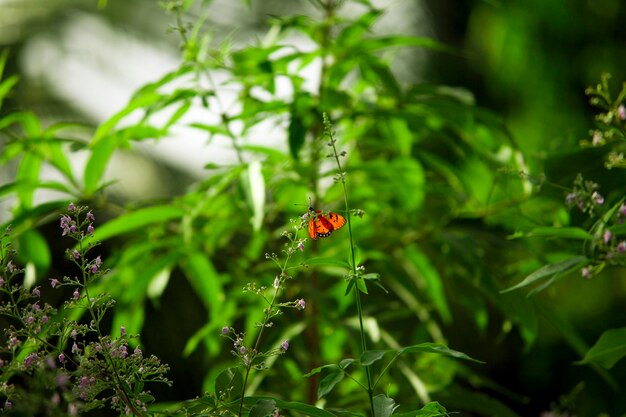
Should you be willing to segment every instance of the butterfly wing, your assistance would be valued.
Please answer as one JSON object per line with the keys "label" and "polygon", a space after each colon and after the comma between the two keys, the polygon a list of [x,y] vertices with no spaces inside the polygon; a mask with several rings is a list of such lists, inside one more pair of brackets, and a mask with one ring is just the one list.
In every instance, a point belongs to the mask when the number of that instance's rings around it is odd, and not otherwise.
{"label": "butterfly wing", "polygon": [[340,228],[346,224],[346,220],[345,217],[339,214],[331,212],[329,212],[327,217],[328,221],[332,224],[333,228],[333,230],[336,230]]}
{"label": "butterfly wing", "polygon": [[346,222],[344,217],[335,213],[329,213],[327,217],[323,215],[322,211],[318,210],[311,210],[308,229],[309,235],[312,239],[316,239],[318,237],[327,237],[335,230],[343,226]]}

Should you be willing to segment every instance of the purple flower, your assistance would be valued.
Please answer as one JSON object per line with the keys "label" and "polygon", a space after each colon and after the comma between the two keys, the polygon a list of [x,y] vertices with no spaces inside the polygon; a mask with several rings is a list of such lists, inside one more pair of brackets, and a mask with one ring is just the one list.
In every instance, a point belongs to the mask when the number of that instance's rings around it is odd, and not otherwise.
{"label": "purple flower", "polygon": [[32,324],[34,322],[34,318],[33,316],[29,316],[26,321],[28,325],[29,324]]}
{"label": "purple flower", "polygon": [[80,254],[75,248],[72,253],[72,254],[74,258],[74,259],[78,260],[80,258]]}
{"label": "purple flower", "polygon": [[140,356],[142,355],[142,352],[138,345],[134,350],[134,354]]}
{"label": "purple flower", "polygon": [[65,215],[64,214],[61,218],[60,222],[60,226],[63,231],[62,236],[64,236],[70,233],[71,231],[71,227],[73,224],[72,220],[69,216]]}
{"label": "purple flower", "polygon": [[274,281],[273,286],[275,289],[279,289],[278,288],[280,284],[280,281],[278,276],[276,276]]}
{"label": "purple flower", "polygon": [[600,132],[598,131],[594,131],[592,137],[592,144],[595,146],[597,146],[601,144],[602,136]]}
{"label": "purple flower", "polygon": [[573,205],[574,201],[575,201],[576,197],[575,193],[570,193],[566,195],[566,201],[567,205]]}
{"label": "purple flower", "polygon": [[86,219],[92,221],[92,222],[95,221],[95,216],[92,214],[91,209],[86,215]]}
{"label": "purple flower", "polygon": [[280,346],[283,351],[287,351],[289,347],[289,342],[286,340],[282,342]]}
{"label": "purple flower", "polygon": [[72,224],[69,228],[69,232],[73,234],[77,232],[78,230],[76,225],[74,224]]}
{"label": "purple flower", "polygon": [[38,359],[38,355],[35,353],[31,353],[25,358],[24,363],[24,364],[26,368],[30,367],[35,360]]}
{"label": "purple flower", "polygon": [[12,403],[11,401],[7,399],[4,404],[4,409],[7,410],[12,409],[13,404]]}
{"label": "purple flower", "polygon": [[299,241],[298,246],[297,244],[297,249],[303,252],[304,250],[304,246],[303,241]]}
{"label": "purple flower", "polygon": [[72,339],[76,339],[77,333],[78,332],[74,329],[73,329],[70,334],[70,335]]}
{"label": "purple flower", "polygon": [[75,354],[79,352],[80,350],[76,342],[74,342],[71,349],[72,353]]}
{"label": "purple flower", "polygon": [[602,205],[604,202],[604,197],[596,191],[592,194],[592,198],[597,205]]}
{"label": "purple flower", "polygon": [[612,234],[610,230],[606,230],[604,233],[603,238],[604,243],[607,244],[609,243],[612,237]]}
{"label": "purple flower", "polygon": [[229,333],[229,328],[228,326],[224,326],[221,330],[221,335],[225,335]]}
{"label": "purple flower", "polygon": [[9,261],[7,264],[7,270],[11,273],[15,272],[16,268],[15,265],[13,265],[12,261]]}
{"label": "purple flower", "polygon": [[87,229],[88,233],[88,234],[93,235],[94,231],[94,228],[92,224],[89,224]]}
{"label": "purple flower", "polygon": [[78,299],[80,294],[79,293],[78,289],[75,289],[74,293],[73,291],[73,300],[77,300]]}
{"label": "purple flower", "polygon": [[624,105],[622,103],[618,108],[617,110],[618,116],[620,120],[626,120],[626,109]]}
{"label": "purple flower", "polygon": [[60,353],[58,356],[58,360],[60,363],[64,363],[65,361],[65,357],[64,353]]}
{"label": "purple flower", "polygon": [[42,316],[41,320],[42,324],[46,324],[49,320],[48,316],[44,315],[45,316]]}
{"label": "purple flower", "polygon": [[13,347],[17,346],[19,341],[18,341],[17,337],[12,337],[9,341],[9,347]]}
{"label": "purple flower", "polygon": [[124,345],[120,346],[121,356],[124,360],[128,355],[127,347]]}
{"label": "purple flower", "polygon": [[32,294],[37,297],[39,298],[41,296],[40,291],[40,287],[39,286],[35,287],[32,291]]}
{"label": "purple flower", "polygon": [[73,202],[71,202],[68,206],[68,212],[73,212],[77,209],[76,208]]}
{"label": "purple flower", "polygon": [[240,354],[245,354],[247,350],[245,346],[241,346],[239,349]]}
{"label": "purple flower", "polygon": [[50,279],[51,283],[50,283],[52,288],[54,289],[59,283],[60,285],[60,281],[58,279],[54,278]]}
{"label": "purple flower", "polygon": [[626,251],[626,241],[620,241],[617,247],[618,252],[622,253]]}
{"label": "purple flower", "polygon": [[247,354],[242,357],[244,358],[242,358],[245,365],[248,366],[249,362],[249,359]]}
{"label": "purple flower", "polygon": [[300,310],[304,310],[306,306],[305,300],[303,299],[299,299],[295,301],[296,307],[296,308]]}
{"label": "purple flower", "polygon": [[583,267],[581,271],[581,274],[583,278],[588,279],[591,277],[591,272],[589,268],[587,267]]}
{"label": "purple flower", "polygon": [[80,383],[80,387],[83,388],[87,385],[88,379],[86,376],[83,376],[81,379]]}
{"label": "purple flower", "polygon": [[5,277],[0,276],[0,288],[3,287],[4,283],[5,283],[4,278]]}
{"label": "purple flower", "polygon": [[125,336],[126,334],[126,330],[124,326],[121,326],[120,329],[121,336]]}

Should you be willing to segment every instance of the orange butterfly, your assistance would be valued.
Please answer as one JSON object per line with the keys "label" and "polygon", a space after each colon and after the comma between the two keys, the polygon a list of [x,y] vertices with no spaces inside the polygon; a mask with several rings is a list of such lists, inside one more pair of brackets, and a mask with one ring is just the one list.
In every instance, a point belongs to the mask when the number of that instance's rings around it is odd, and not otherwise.
{"label": "orange butterfly", "polygon": [[308,232],[311,239],[315,239],[318,237],[327,237],[334,231],[344,226],[346,222],[345,217],[337,213],[329,212],[327,216],[324,215],[321,210],[315,210],[311,207],[309,207],[309,219]]}

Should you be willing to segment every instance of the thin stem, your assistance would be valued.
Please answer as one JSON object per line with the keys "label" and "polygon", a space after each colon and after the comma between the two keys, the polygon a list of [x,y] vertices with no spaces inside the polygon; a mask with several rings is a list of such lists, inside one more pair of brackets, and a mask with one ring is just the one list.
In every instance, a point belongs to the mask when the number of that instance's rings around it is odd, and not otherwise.
{"label": "thin stem", "polygon": [[[348,196],[345,180],[345,173],[342,167],[337,150],[331,124],[326,113],[323,116],[326,133],[329,139],[329,143],[332,147],[334,156],[338,169],[338,179],[342,186],[344,197],[346,215],[349,234],[352,275],[352,279],[358,279],[354,241],[351,224],[351,220]],[[358,285],[353,286],[359,321],[360,336],[362,353],[367,352],[367,346],[363,322],[363,317],[361,300]],[[367,378],[367,389],[372,417],[375,415],[373,397],[373,388],[370,368],[366,365],[365,370]]]}
{"label": "thin stem", "polygon": [[[268,306],[265,310],[264,318],[261,324],[260,329],[255,341],[253,349],[251,350],[246,369],[240,401],[238,417],[241,417],[243,412],[243,406],[245,395],[247,385],[254,360],[257,356],[263,334],[267,324],[274,315],[273,313],[280,290],[285,278],[285,272],[288,268],[289,261],[297,249],[296,248],[299,242],[297,235],[299,228],[297,228],[296,233],[291,241],[291,246],[286,251],[286,257],[280,271],[278,285],[275,287],[272,298]],[[263,295],[263,299],[267,301],[267,300]]]}

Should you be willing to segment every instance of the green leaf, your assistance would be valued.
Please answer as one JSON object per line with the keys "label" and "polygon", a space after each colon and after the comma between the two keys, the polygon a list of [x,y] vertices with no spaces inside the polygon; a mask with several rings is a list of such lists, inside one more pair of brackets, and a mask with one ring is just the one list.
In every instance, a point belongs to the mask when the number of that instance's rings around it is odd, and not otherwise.
{"label": "green leaf", "polygon": [[371,350],[363,353],[360,358],[360,364],[364,366],[368,366],[381,359],[385,356],[384,355],[390,352],[390,350]]}
{"label": "green leaf", "polygon": [[245,398],[244,403],[249,404],[261,400],[266,400],[273,401],[276,407],[285,410],[289,410],[306,416],[317,417],[335,417],[335,415],[328,411],[311,405],[298,402],[292,402],[286,401],[276,398],[261,396],[251,396]]}
{"label": "green leaf", "polygon": [[220,276],[211,262],[204,253],[198,252],[192,252],[187,257],[186,262],[181,262],[187,277],[195,292],[202,301],[204,305],[210,312],[210,317],[219,318],[223,320],[227,319],[221,314],[222,307],[225,300],[225,294],[222,285]]}
{"label": "green leaf", "polygon": [[413,411],[394,414],[395,417],[448,417],[449,415],[445,407],[435,401],[436,402],[430,402],[420,409]]}
{"label": "green leaf", "polygon": [[288,130],[288,140],[289,148],[291,155],[294,160],[298,160],[300,150],[304,144],[306,135],[306,128],[302,119],[296,111],[294,107],[292,107],[291,112],[291,118]]}
{"label": "green leaf", "polygon": [[584,358],[576,364],[586,364],[595,363],[606,369],[610,369],[620,360],[626,355],[626,326],[625,328],[606,330],[597,341],[587,352]]}
{"label": "green leaf", "polygon": [[[19,166],[17,176],[17,182],[29,184],[36,184],[38,183],[42,160],[39,156],[32,152],[28,152],[24,154]],[[20,201],[21,208],[31,208],[33,204],[34,191],[36,187],[19,187],[17,190],[17,195]]]}
{"label": "green leaf", "polygon": [[34,229],[26,231],[19,236],[17,249],[20,260],[24,263],[29,262],[33,263],[38,273],[41,274],[45,272],[49,267],[51,263],[51,255],[49,247],[46,241],[40,233]]}
{"label": "green leaf", "polygon": [[509,292],[529,285],[543,278],[559,273],[561,273],[582,267],[588,262],[588,258],[581,256],[576,256],[554,264],[546,265],[527,276],[523,281],[507,289],[501,291],[501,293]]}
{"label": "green leaf", "polygon": [[325,376],[320,382],[318,389],[317,398],[319,399],[323,397],[327,394],[332,391],[336,384],[343,380],[344,376],[344,371],[334,371]]}
{"label": "green leaf", "polygon": [[394,411],[399,405],[396,405],[394,399],[386,396],[382,394],[378,394],[373,398],[374,404],[374,417],[390,417]]}
{"label": "green leaf", "polygon": [[450,349],[446,346],[442,344],[438,343],[424,343],[416,345],[410,346],[397,350],[397,352],[401,354],[406,353],[431,353],[440,354],[444,356],[453,357],[453,358],[467,360],[479,363],[485,363],[481,361],[472,358],[466,354],[455,350]]}
{"label": "green leaf", "polygon": [[89,197],[98,190],[101,181],[109,161],[118,146],[118,140],[116,135],[112,135],[107,138],[107,140],[101,140],[92,148],[90,157],[85,167],[83,180],[85,189],[86,196]]}
{"label": "green leaf", "polygon": [[584,240],[588,240],[594,237],[584,229],[575,227],[540,227],[532,230],[526,234],[526,237],[548,237],[570,239]]}
{"label": "green leaf", "polygon": [[128,233],[155,223],[159,223],[163,224],[168,221],[181,218],[185,213],[179,208],[170,206],[154,206],[133,211],[118,217],[97,228],[92,236],[85,239],[82,244],[88,244],[97,241],[103,241],[112,237]]}
{"label": "green leaf", "polygon": [[217,376],[215,383],[215,394],[218,398],[221,393],[229,394],[227,398],[236,398],[240,396],[243,391],[243,378],[237,367],[233,367],[224,370]]}
{"label": "green leaf", "polygon": [[445,52],[458,53],[455,49],[449,47],[431,38],[407,36],[395,36],[378,37],[376,38],[364,39],[361,42],[361,47],[366,51],[371,52],[392,47],[421,47]]}
{"label": "green leaf", "polygon": [[307,259],[304,263],[308,266],[332,266],[350,269],[350,264],[346,261],[335,258],[327,257],[316,257]]}
{"label": "green leaf", "polygon": [[274,400],[265,399],[261,399],[252,407],[249,413],[249,417],[265,417],[271,414],[276,409],[276,404]]}
{"label": "green leaf", "polygon": [[427,256],[422,253],[415,245],[407,246],[405,250],[407,260],[413,265],[417,273],[426,285],[426,291],[444,321],[447,323],[453,319],[448,305],[442,280],[436,268],[431,263]]}
{"label": "green leaf", "polygon": [[104,141],[108,141],[112,136],[116,136],[111,133],[120,121],[138,109],[150,106],[161,100],[163,96],[154,92],[146,91],[145,93],[133,98],[127,106],[98,127],[89,145],[95,150]]}
{"label": "green leaf", "polygon": [[0,83],[0,108],[2,108],[3,101],[6,96],[18,82],[20,78],[16,75],[12,75]]}

